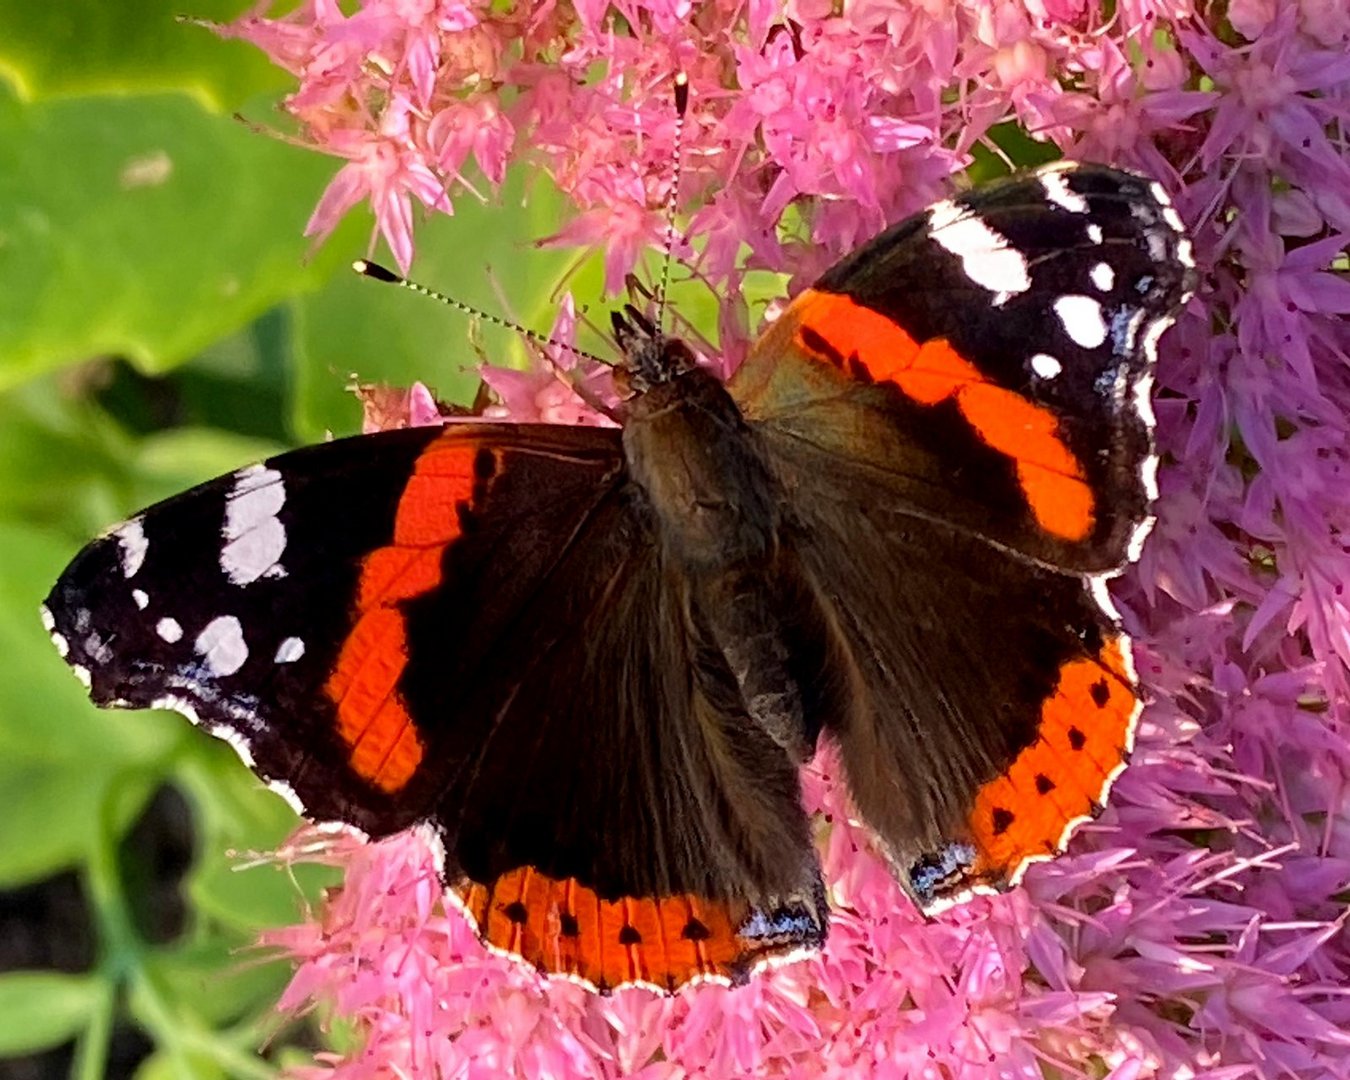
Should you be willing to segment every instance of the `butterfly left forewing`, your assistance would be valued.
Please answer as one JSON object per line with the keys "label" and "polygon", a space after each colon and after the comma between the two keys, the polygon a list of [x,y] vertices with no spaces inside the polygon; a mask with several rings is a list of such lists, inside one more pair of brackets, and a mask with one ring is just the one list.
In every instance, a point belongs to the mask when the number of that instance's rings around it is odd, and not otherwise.
{"label": "butterfly left forewing", "polygon": [[700,978],[742,979],[761,961],[820,944],[825,930],[825,905],[793,764],[743,713],[724,661],[702,641],[679,575],[662,565],[643,501],[631,487],[617,429],[467,423],[358,437],[295,451],[222,477],[149,509],[88,546],[60,577],[44,611],[54,641],[101,706],[174,708],[233,745],[256,772],[317,822],[341,822],[378,837],[419,822],[443,850],[443,874],[488,945],[602,990],[640,981],[668,991]]}
{"label": "butterfly left forewing", "polygon": [[[400,829],[429,812],[437,773],[425,760],[425,737],[386,682],[398,678],[407,655],[398,604],[441,583],[440,560],[448,546],[478,526],[474,510],[501,475],[525,470],[539,482],[530,502],[498,507],[497,521],[542,522],[563,532],[585,519],[622,470],[616,432],[465,424],[361,436],[297,450],[219,478],[150,508],[87,546],[60,577],[44,605],[53,638],[98,705],[174,708],[236,747],[261,776],[319,820],[343,821],[376,836]],[[529,578],[549,555],[546,536],[517,543],[509,555],[522,578]]]}

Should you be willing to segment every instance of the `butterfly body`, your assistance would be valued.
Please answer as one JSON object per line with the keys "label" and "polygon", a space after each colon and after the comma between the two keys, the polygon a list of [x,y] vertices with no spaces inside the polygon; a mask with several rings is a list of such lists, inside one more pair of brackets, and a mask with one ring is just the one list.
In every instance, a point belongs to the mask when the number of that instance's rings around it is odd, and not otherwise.
{"label": "butterfly body", "polygon": [[791,303],[726,385],[634,311],[616,318],[623,429],[468,423],[358,437],[284,454],[153,507],[84,549],[52,590],[45,616],[55,641],[101,705],[174,707],[234,744],[258,773],[317,821],[339,821],[378,837],[419,823],[442,851],[445,884],[491,946],[603,990],[637,981],[669,991],[700,978],[744,979],[761,962],[821,945],[829,911],[797,773],[826,739],[837,748],[852,799],[907,892],[926,910],[1017,882],[1029,863],[1061,852],[1074,827],[1097,812],[1128,755],[1140,704],[1128,646],[1104,583],[1139,552],[1155,492],[1149,399],[1153,342],[1191,290],[1190,250],[1160,187],[1108,168],[1059,166],[940,203],[868,244]]}

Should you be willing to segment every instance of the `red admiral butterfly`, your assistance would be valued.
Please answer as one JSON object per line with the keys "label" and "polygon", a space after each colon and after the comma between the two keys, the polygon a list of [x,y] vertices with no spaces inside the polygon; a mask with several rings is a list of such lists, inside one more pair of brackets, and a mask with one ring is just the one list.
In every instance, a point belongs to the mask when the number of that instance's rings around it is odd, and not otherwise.
{"label": "red admiral butterfly", "polygon": [[941,202],[871,241],[795,299],[725,386],[633,309],[615,317],[626,418],[621,429],[472,422],[349,438],[280,455],[154,506],[88,546],[57,581],[43,613],[54,640],[100,706],[174,708],[231,743],[258,774],[317,821],[344,822],[375,838],[421,823],[444,849],[443,876],[489,944],[603,990],[638,981],[671,990],[697,977],[744,978],[759,961],[823,942],[828,912],[797,773],[824,737],[837,744],[853,799],[913,900],[928,912],[976,891],[1007,889],[1098,810],[1129,752],[1140,704],[1129,652],[1105,585],[1141,548],[1156,490],[1150,400],[1153,344],[1191,291],[1190,246],[1159,184],[1104,167],[1056,165]]}

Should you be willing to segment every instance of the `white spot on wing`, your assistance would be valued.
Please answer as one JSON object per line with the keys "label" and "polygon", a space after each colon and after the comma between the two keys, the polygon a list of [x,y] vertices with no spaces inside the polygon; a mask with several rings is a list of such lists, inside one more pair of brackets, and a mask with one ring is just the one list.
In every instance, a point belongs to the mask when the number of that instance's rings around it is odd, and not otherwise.
{"label": "white spot on wing", "polygon": [[1091,281],[1101,292],[1108,292],[1114,287],[1115,277],[1114,271],[1108,263],[1099,261],[1090,272]]}
{"label": "white spot on wing", "polygon": [[248,659],[248,651],[239,620],[233,616],[220,616],[210,621],[197,637],[194,646],[197,653],[202,656],[210,673],[217,676],[229,676],[238,671]]}
{"label": "white spot on wing", "polygon": [[131,594],[134,602],[139,610],[144,610],[148,607],[149,599],[148,595],[144,590],[138,589],[133,589]]}
{"label": "white spot on wing", "polygon": [[112,534],[119,542],[121,549],[121,565],[124,577],[129,579],[135,575],[143,564],[148,548],[148,542],[145,535],[141,519],[134,518],[116,529]]}
{"label": "white spot on wing", "polygon": [[1008,239],[995,231],[972,212],[948,200],[934,204],[930,212],[931,235],[934,241],[961,261],[963,270],[972,281],[1000,297],[996,304],[1013,294],[1025,292],[1030,288],[1029,270],[1025,259],[1021,253],[1010,247]]}
{"label": "white spot on wing", "polygon": [[1055,312],[1069,337],[1076,343],[1085,348],[1097,348],[1107,339],[1107,328],[1100,305],[1095,299],[1080,295],[1066,295],[1057,299],[1053,306]]}
{"label": "white spot on wing", "polygon": [[305,647],[302,639],[295,637],[287,637],[279,645],[274,658],[276,663],[288,663],[296,661],[304,655]]}
{"label": "white spot on wing", "polygon": [[1057,358],[1043,353],[1033,355],[1030,361],[1030,365],[1034,373],[1042,379],[1053,379],[1062,373],[1062,364]]}
{"label": "white spot on wing", "polygon": [[165,617],[160,619],[156,625],[156,633],[165,641],[171,644],[181,640],[183,633],[181,625],[174,619],[170,617]]}
{"label": "white spot on wing", "polygon": [[1166,190],[1160,182],[1155,181],[1150,184],[1150,192],[1161,206],[1163,220],[1178,233],[1184,232],[1184,224],[1180,216],[1174,207]]}
{"label": "white spot on wing", "polygon": [[1080,194],[1072,191],[1062,170],[1052,170],[1042,174],[1041,179],[1045,193],[1050,202],[1073,213],[1086,213],[1090,209],[1086,198]]}
{"label": "white spot on wing", "polygon": [[89,670],[83,666],[78,664],[71,665],[71,669],[78,681],[87,689],[92,688],[92,679]]}
{"label": "white spot on wing", "polygon": [[228,497],[222,536],[225,542],[220,554],[220,567],[234,585],[246,585],[264,576],[275,577],[286,573],[279,563],[286,545],[285,528],[277,516],[285,501],[285,488],[279,471],[255,464],[236,473],[234,489]]}
{"label": "white spot on wing", "polygon": [[94,631],[87,636],[83,646],[86,653],[99,664],[105,664],[113,659],[113,651],[109,645],[98,632]]}
{"label": "white spot on wing", "polygon": [[1095,244],[1099,244],[1103,242],[1104,236],[1103,231],[1099,225],[1094,223],[1088,223],[1086,232],[1091,243]]}

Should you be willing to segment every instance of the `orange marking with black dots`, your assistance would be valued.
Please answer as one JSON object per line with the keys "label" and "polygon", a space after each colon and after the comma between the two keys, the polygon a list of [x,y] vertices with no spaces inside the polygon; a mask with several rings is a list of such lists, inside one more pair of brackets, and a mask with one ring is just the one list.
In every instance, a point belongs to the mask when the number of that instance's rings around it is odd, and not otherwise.
{"label": "orange marking with black dots", "polygon": [[579,977],[602,991],[638,981],[672,991],[693,979],[712,975],[736,979],[762,950],[755,942],[740,938],[736,931],[750,913],[746,903],[714,902],[687,895],[652,898],[627,897],[607,902],[573,879],[557,880],[546,876],[529,866],[506,873],[488,885],[465,880],[455,890],[486,944],[516,955],[543,973]]}
{"label": "orange marking with black dots", "polygon": [[808,290],[794,302],[787,316],[797,320],[796,345],[809,354],[844,366],[856,361],[874,382],[890,382],[917,403],[931,406],[952,398],[983,443],[1014,460],[1019,484],[1038,525],[1054,535],[1073,542],[1087,538],[1095,522],[1095,500],[1080,463],[1061,438],[1053,411],[990,382],[943,338],[919,343],[890,319],[840,294]]}
{"label": "orange marking with black dots", "polygon": [[336,706],[338,733],[349,748],[349,764],[355,773],[381,790],[392,794],[404,788],[417,770],[424,755],[424,745],[396,687],[407,662],[406,629],[400,603],[439,586],[445,547],[461,534],[461,510],[472,504],[477,483],[485,472],[480,457],[482,447],[450,432],[431,443],[418,459],[396,509],[392,543],[368,554],[363,562],[357,590],[355,621],[324,690]]}
{"label": "orange marking with black dots", "polygon": [[1020,753],[1005,773],[979,789],[969,822],[978,857],[970,875],[982,881],[1005,882],[1029,860],[1053,856],[1061,851],[1071,827],[1099,812],[1112,780],[1124,766],[1132,744],[1133,729],[1139,705],[1126,660],[1124,638],[1110,639],[1096,657],[1072,659],[1062,666],[1055,692],[1043,705],[1037,739]]}

